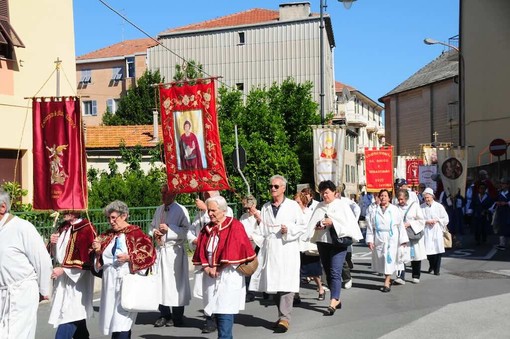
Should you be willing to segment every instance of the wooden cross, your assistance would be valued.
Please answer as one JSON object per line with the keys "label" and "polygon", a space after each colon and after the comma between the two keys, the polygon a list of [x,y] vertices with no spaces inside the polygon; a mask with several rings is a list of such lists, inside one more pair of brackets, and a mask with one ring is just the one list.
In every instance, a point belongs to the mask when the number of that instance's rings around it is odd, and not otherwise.
{"label": "wooden cross", "polygon": [[433,134],[434,138],[434,143],[437,143],[437,138],[439,134],[436,130]]}

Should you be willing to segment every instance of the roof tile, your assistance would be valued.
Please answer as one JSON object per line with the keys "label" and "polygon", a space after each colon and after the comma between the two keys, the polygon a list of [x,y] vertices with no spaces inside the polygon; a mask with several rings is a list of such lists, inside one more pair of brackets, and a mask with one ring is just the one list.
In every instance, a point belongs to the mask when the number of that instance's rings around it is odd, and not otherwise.
{"label": "roof tile", "polygon": [[[143,147],[152,147],[156,145],[153,141],[153,125],[131,125],[129,126],[90,126],[86,128],[85,137],[86,149],[94,149],[117,148],[123,141],[127,147],[133,147],[139,145]],[[161,125],[158,125],[159,140],[162,140],[162,130]]]}
{"label": "roof tile", "polygon": [[146,52],[148,48],[159,44],[151,38],[142,38],[140,39],[126,40],[103,48],[83,55],[76,58],[78,60],[83,60],[103,58],[107,58],[123,56]]}

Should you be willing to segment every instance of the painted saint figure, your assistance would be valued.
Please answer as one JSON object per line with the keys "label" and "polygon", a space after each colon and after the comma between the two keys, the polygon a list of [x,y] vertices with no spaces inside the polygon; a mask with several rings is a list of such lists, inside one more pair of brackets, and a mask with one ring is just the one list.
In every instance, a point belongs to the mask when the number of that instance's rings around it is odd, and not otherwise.
{"label": "painted saint figure", "polygon": [[203,168],[201,153],[199,146],[198,140],[195,134],[191,132],[191,121],[186,120],[183,127],[185,132],[181,135],[179,144],[180,148],[180,153],[181,165],[182,169],[192,169]]}

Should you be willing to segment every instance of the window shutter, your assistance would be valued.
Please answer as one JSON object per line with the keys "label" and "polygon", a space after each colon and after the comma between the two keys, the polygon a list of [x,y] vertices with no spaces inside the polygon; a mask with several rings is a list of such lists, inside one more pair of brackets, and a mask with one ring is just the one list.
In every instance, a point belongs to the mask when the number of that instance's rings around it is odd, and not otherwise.
{"label": "window shutter", "polygon": [[95,100],[92,101],[91,114],[93,116],[97,116],[97,101]]}

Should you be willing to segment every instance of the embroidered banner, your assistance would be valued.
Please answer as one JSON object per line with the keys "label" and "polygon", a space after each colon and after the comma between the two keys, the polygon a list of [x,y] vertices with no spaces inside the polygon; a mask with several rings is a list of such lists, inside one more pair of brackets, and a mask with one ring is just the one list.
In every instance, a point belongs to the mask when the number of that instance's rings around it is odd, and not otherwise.
{"label": "embroidered banner", "polygon": [[366,170],[367,192],[377,192],[383,189],[393,191],[393,146],[389,146],[378,149],[365,148],[365,162]]}
{"label": "embroidered banner", "polygon": [[86,159],[79,99],[72,97],[60,98],[33,98],[33,151],[34,195],[33,207],[37,210],[86,210],[88,201],[87,192]]}
{"label": "embroidered banner", "polygon": [[409,186],[417,186],[419,183],[419,166],[424,164],[422,159],[407,159],[406,162],[406,180]]}
{"label": "embroidered banner", "polygon": [[437,189],[437,182],[433,179],[437,172],[437,166],[435,165],[422,165],[420,166],[419,167],[419,182],[425,184],[426,187],[428,187],[432,188],[435,193]]}
{"label": "embroidered banner", "polygon": [[229,188],[221,147],[216,110],[215,89],[214,80],[206,80],[193,85],[187,83],[168,86],[160,85],[160,93],[164,146],[169,190],[179,193],[187,193],[214,190],[224,190]]}
{"label": "embroidered banner", "polygon": [[438,167],[445,193],[449,196],[453,197],[458,194],[465,196],[465,189],[467,173],[467,153],[465,148],[458,147],[454,148],[439,148],[437,151],[439,167]]}
{"label": "embroidered banner", "polygon": [[326,180],[330,180],[337,186],[343,183],[343,173],[344,163],[345,143],[346,133],[345,129],[337,125],[330,125],[326,126],[312,126],[313,132],[314,158],[314,169],[315,189],[317,192],[319,183]]}

